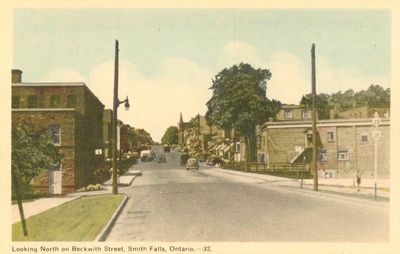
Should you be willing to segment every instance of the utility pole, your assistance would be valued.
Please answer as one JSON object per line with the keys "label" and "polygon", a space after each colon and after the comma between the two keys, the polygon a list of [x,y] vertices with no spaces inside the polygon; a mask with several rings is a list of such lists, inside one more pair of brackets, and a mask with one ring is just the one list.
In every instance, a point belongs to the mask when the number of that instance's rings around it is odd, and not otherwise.
{"label": "utility pole", "polygon": [[118,83],[119,61],[119,43],[117,39],[115,42],[115,59],[114,82],[114,94],[113,98],[112,131],[113,138],[112,141],[112,153],[113,157],[112,166],[113,169],[112,174],[112,194],[118,194],[117,177],[118,179],[117,158],[117,128],[118,122],[117,111],[120,104],[125,103],[126,110],[129,110],[129,106],[130,107],[128,98],[127,96],[125,100],[121,101],[118,98]]}
{"label": "utility pole", "polygon": [[317,158],[317,136],[316,119],[317,115],[316,110],[316,104],[315,100],[316,94],[316,76],[315,55],[315,45],[313,42],[311,52],[312,75],[312,141],[313,147],[312,152],[313,150],[312,157],[312,170],[314,173],[313,184],[314,182],[313,187],[314,191],[318,191],[318,179]]}
{"label": "utility pole", "polygon": [[113,146],[112,153],[113,157],[112,168],[113,168],[112,175],[112,193],[114,194],[118,194],[117,177],[118,172],[117,171],[117,118],[117,109],[119,105],[118,100],[118,77],[119,65],[118,67],[119,61],[119,43],[117,39],[115,42],[115,62],[114,77],[113,110],[113,116],[112,120],[113,130]]}

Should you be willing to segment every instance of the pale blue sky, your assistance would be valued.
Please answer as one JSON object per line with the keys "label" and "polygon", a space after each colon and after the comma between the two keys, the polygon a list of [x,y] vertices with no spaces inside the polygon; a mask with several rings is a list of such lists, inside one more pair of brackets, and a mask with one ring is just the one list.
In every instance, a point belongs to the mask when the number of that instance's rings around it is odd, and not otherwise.
{"label": "pale blue sky", "polygon": [[[319,91],[326,92],[348,88],[358,90],[367,88],[370,83],[379,83],[385,87],[389,87],[390,69],[390,12],[386,10],[312,10],[222,9],[218,10],[206,9],[14,9],[14,43],[13,66],[24,71],[23,81],[37,81],[52,77],[51,72],[61,67],[77,71],[96,94],[96,84],[91,83],[94,79],[90,77],[96,67],[112,60],[114,56],[114,40],[118,39],[120,43],[120,58],[128,62],[136,74],[131,76],[132,83],[141,83],[151,86],[157,82],[172,86],[170,90],[178,89],[173,86],[174,81],[171,77],[189,73],[189,80],[176,82],[188,83],[194,94],[199,93],[201,100],[192,105],[177,105],[169,111],[183,111],[187,118],[196,113],[204,114],[207,95],[202,91],[210,86],[212,77],[223,67],[229,67],[229,58],[235,63],[246,60],[257,67],[270,68],[272,73],[271,96],[284,102],[296,103],[308,88],[311,43],[316,43],[317,57],[321,57],[321,64],[317,65],[317,75],[321,73]],[[154,123],[138,116],[133,111],[122,120],[136,126],[150,128]],[[288,97],[276,90],[290,90],[292,83],[304,83],[298,93]],[[163,128],[176,123],[179,112],[172,112],[176,117],[165,122]],[[191,82],[190,74],[195,79],[194,74],[203,75],[201,80]],[[138,106],[143,105],[148,98],[136,98]],[[59,80],[52,81],[68,81],[68,74],[64,77],[58,73]],[[170,70],[171,59],[177,68]],[[104,103],[109,107],[109,98],[104,97]],[[160,103],[165,105],[167,101],[162,101],[162,97],[157,97]],[[155,138],[159,139],[161,134],[157,133]],[[170,103],[171,96],[165,99]],[[290,91],[295,94],[296,89]]]}

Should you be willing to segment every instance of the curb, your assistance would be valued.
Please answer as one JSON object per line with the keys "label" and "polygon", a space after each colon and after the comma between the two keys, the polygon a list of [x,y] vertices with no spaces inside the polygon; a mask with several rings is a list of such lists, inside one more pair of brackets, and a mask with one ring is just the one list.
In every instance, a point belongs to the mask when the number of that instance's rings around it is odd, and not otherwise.
{"label": "curb", "polygon": [[119,183],[118,186],[125,186],[123,187],[130,186],[131,185],[133,181],[137,176],[138,175],[134,175],[129,182],[130,183]]}
{"label": "curb", "polygon": [[[223,169],[227,174],[234,175],[256,179],[266,181],[266,184],[270,187],[274,187],[293,190],[299,191],[298,193],[308,194],[316,196],[323,196],[331,198],[344,200],[349,201],[355,201],[361,203],[367,203],[370,205],[385,205],[390,202],[390,198],[386,200],[386,197],[380,197],[382,200],[377,201],[368,199],[367,197],[350,196],[345,193],[338,192],[332,191],[320,190],[316,192],[311,190],[303,189],[299,187],[283,185],[284,184],[273,184],[273,183],[280,182],[281,178],[277,181],[271,181],[259,176],[251,175],[246,172],[241,172],[237,173],[237,171],[227,169]],[[296,179],[287,179],[287,181],[293,181]],[[273,185],[269,184],[268,183],[272,183]]]}
{"label": "curb", "polygon": [[98,242],[102,242],[106,240],[112,229],[116,221],[126,204],[128,200],[128,198],[125,194],[125,197],[123,201],[122,201],[120,205],[114,213],[108,223],[104,226],[102,230],[96,237],[93,241]]}

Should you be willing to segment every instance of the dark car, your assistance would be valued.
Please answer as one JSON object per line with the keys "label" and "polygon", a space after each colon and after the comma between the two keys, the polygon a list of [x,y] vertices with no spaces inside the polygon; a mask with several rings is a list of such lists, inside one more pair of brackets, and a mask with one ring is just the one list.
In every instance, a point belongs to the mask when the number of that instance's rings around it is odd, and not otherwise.
{"label": "dark car", "polygon": [[170,146],[166,145],[164,147],[164,152],[170,152],[171,149]]}
{"label": "dark car", "polygon": [[189,155],[185,153],[181,155],[180,158],[180,165],[182,166],[186,165],[187,160],[189,159]]}
{"label": "dark car", "polygon": [[157,162],[160,163],[166,163],[166,158],[164,154],[159,154],[157,157]]}

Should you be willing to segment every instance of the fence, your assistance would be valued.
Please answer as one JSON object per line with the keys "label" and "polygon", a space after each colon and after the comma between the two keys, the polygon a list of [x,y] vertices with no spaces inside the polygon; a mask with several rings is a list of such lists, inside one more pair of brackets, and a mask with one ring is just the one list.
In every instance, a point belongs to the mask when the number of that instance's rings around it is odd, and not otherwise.
{"label": "fence", "polygon": [[301,178],[306,178],[310,177],[309,165],[304,163],[277,163],[273,164],[259,163],[232,162],[226,162],[222,167],[226,169],[238,170],[238,171],[258,173],[265,174],[277,175],[290,177]]}

